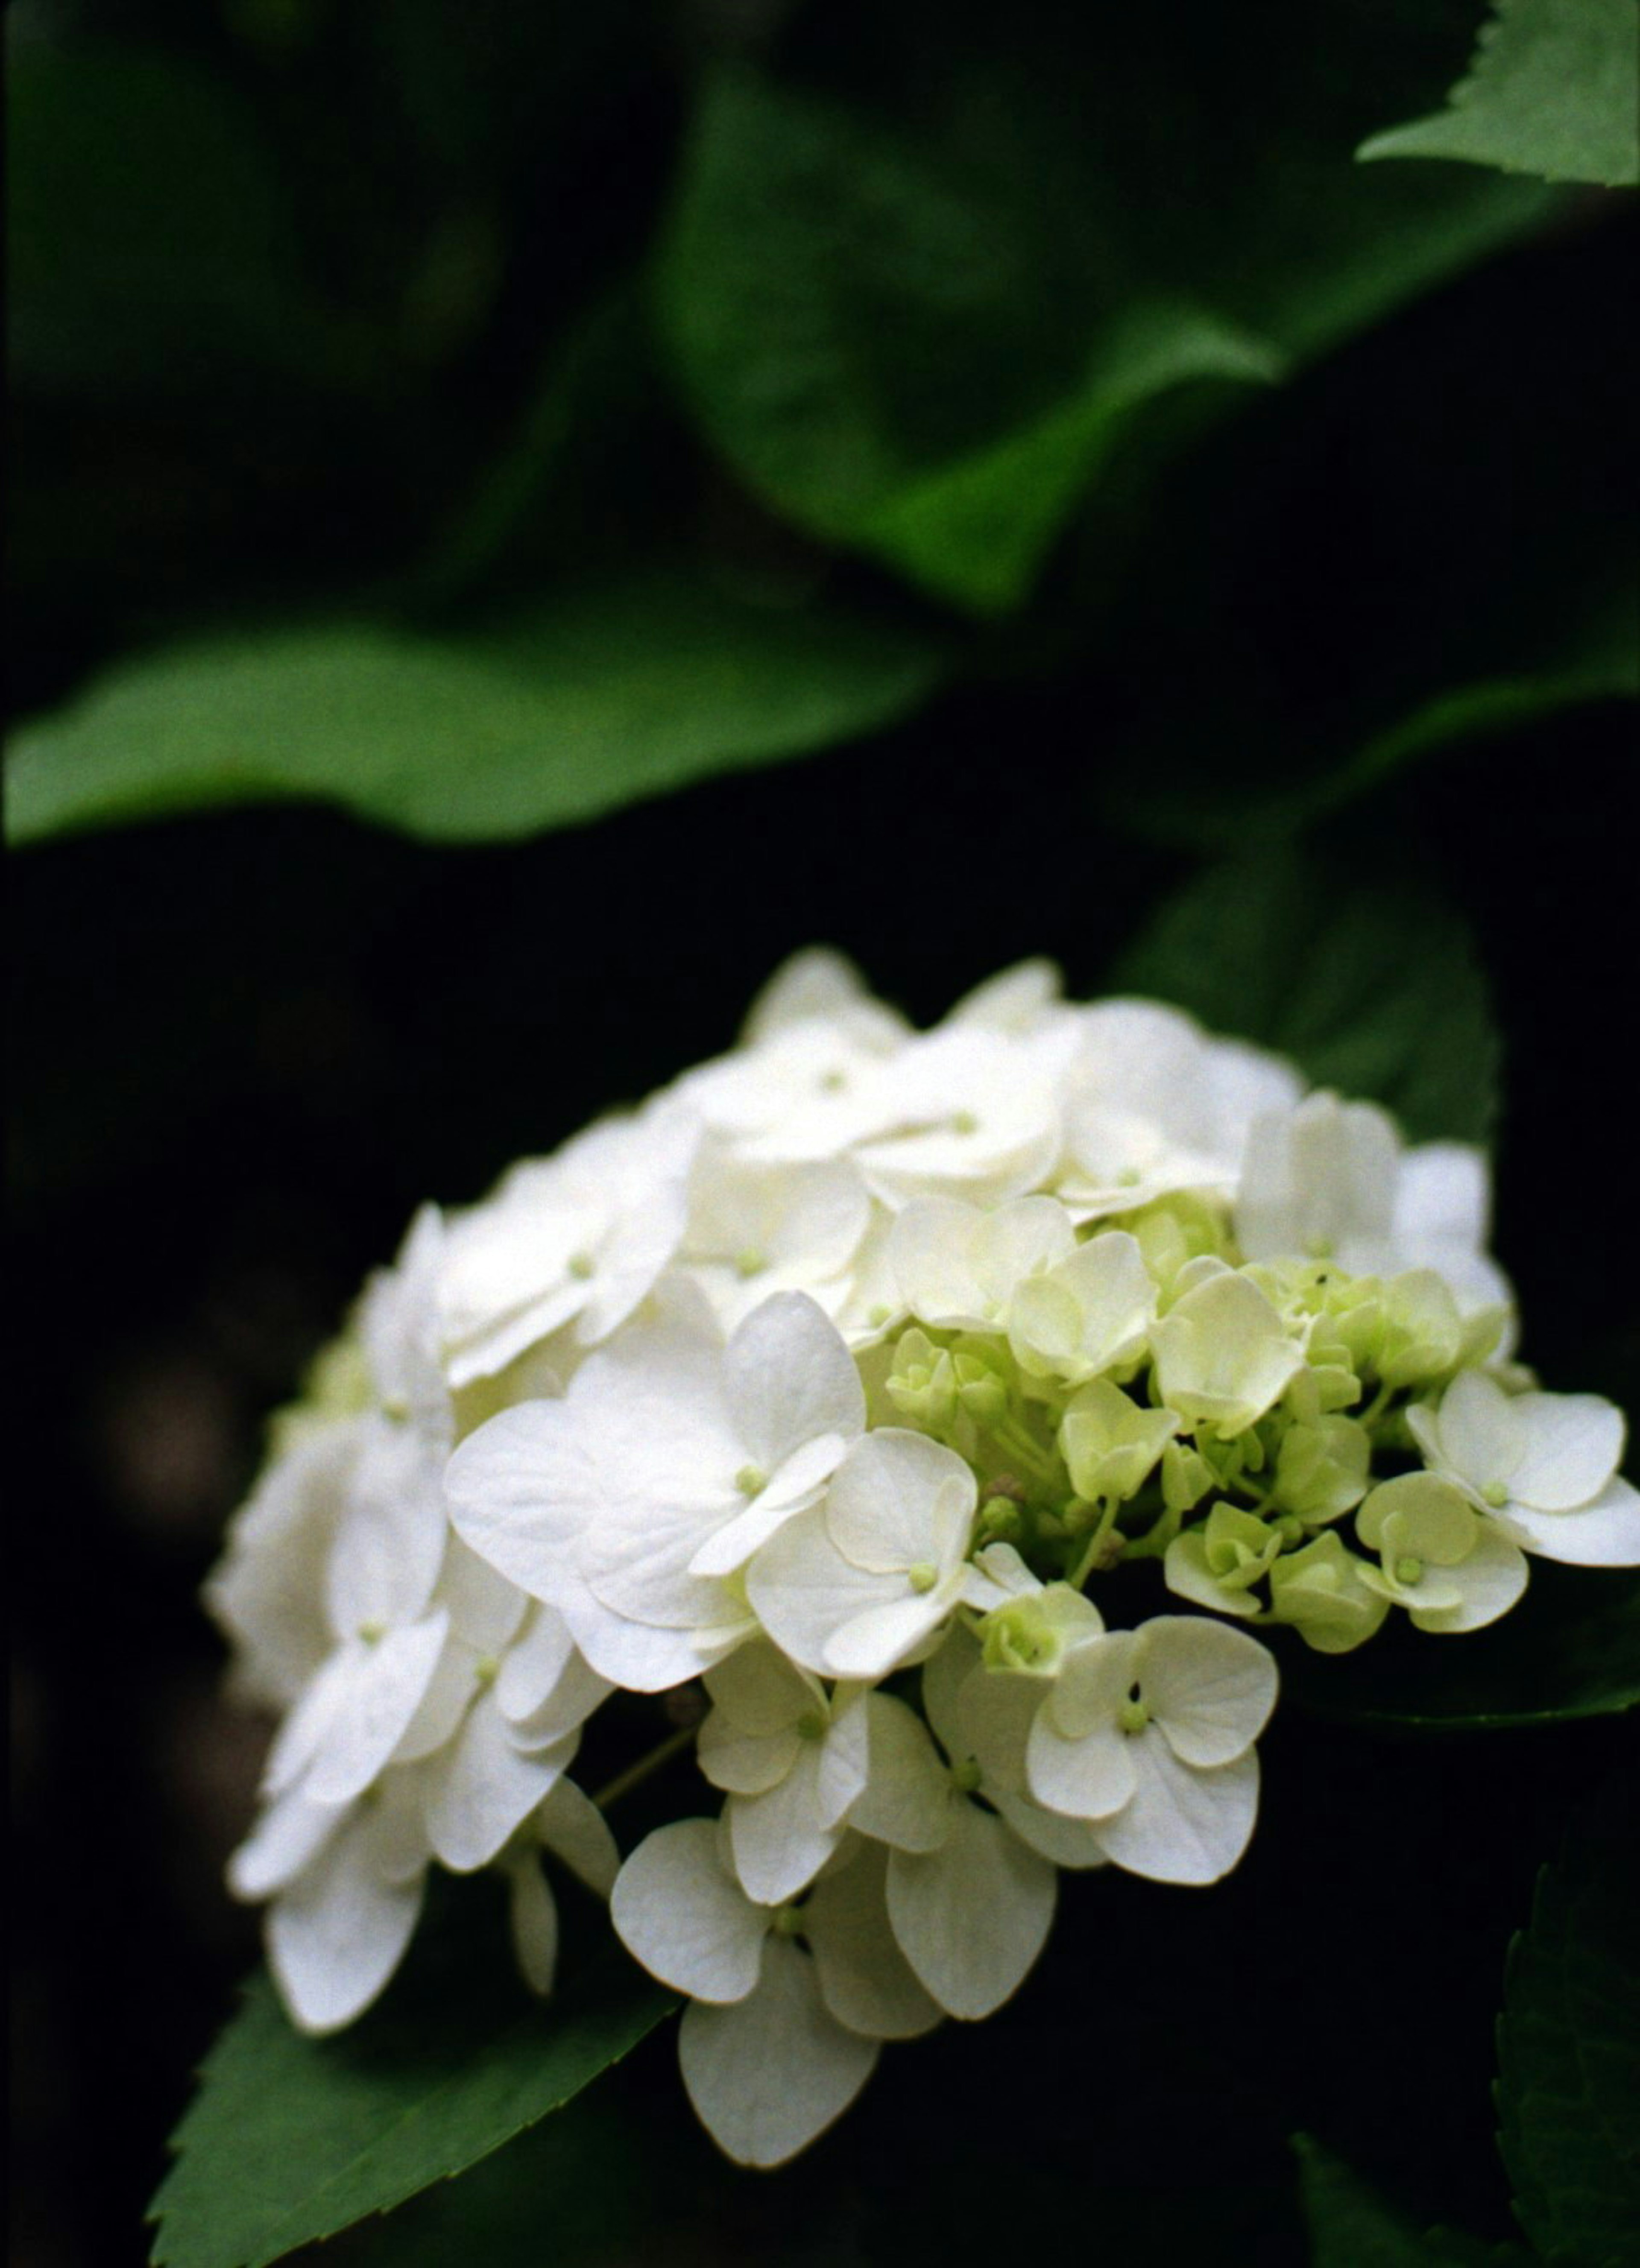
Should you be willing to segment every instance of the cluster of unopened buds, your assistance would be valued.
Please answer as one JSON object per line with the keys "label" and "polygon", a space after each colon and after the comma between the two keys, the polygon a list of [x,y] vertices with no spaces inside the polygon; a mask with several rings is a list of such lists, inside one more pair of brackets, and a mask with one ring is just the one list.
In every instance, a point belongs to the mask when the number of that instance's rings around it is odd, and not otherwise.
{"label": "cluster of unopened buds", "polygon": [[[210,1588],[246,1694],[281,1711],[257,1823],[231,1867],[240,1896],[267,1900],[269,1964],[293,2021],[313,2033],[346,2026],[384,1990],[415,1931],[429,1868],[501,1870],[525,1978],[548,1992],[558,1946],[549,1859],[609,1896],[615,1930],[637,1961],[686,1998],[680,2059],[696,2112],[732,2159],[770,2166],[800,2150],[853,2100],[886,2041],[991,2014],[1019,1987],[1049,1933],[1059,1869],[1114,1866],[1168,1883],[1209,1884],[1236,1865],[1252,1833],[1277,1667],[1255,1631],[1280,1623],[1325,1654],[1362,1646],[1395,1614],[1438,1638],[1489,1625],[1522,1597],[1533,1554],[1584,1565],[1640,1563],[1640,1496],[1617,1476],[1623,1419],[1599,1397],[1545,1392],[1516,1360],[1511,1291],[1488,1255],[1484,1160],[1452,1143],[1408,1147],[1380,1109],[1305,1088],[1291,1065],[1147,1001],[1065,1002],[1045,964],[1008,971],[919,1034],[818,951],[776,976],[736,1049],[505,1178],[485,1202],[447,1216],[426,1208],[291,1411]],[[701,1776],[681,1816],[621,1858],[602,1811],[570,1776],[586,1722],[615,1691],[656,1697],[657,1764],[692,1749]],[[1177,1606],[1129,1627],[1139,1598]]]}

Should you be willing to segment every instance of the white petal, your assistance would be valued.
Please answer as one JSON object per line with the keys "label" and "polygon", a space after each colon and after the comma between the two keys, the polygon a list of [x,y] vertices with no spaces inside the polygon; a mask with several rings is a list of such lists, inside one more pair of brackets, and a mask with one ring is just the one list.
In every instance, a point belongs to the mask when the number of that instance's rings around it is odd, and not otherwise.
{"label": "white petal", "polygon": [[350,1478],[347,1503],[327,1565],[326,1605],[337,1636],[349,1637],[363,1624],[389,1624],[418,1619],[429,1605],[444,1557],[448,1530],[442,1484],[443,1459],[412,1428],[381,1418],[370,1421],[361,1433],[358,1461]]}
{"label": "white petal", "polygon": [[1051,1706],[1044,1706],[1033,1721],[1026,1746],[1026,1778],[1030,1793],[1039,1804],[1071,1818],[1103,1822],[1131,1800],[1136,1783],[1129,1739],[1110,1720],[1096,1723],[1086,1733],[1070,1738],[1062,1733],[1054,1721]]}
{"label": "white petal", "polygon": [[1442,1401],[1436,1421],[1440,1459],[1475,1489],[1483,1491],[1495,1483],[1507,1484],[1519,1462],[1526,1443],[1518,1402],[1505,1394],[1495,1381],[1476,1371],[1466,1371],[1454,1380]]}
{"label": "white petal", "polygon": [[823,1999],[833,2016],[851,2030],[872,2039],[907,2038],[924,2033],[943,2020],[944,2012],[920,1984],[894,1940],[886,1911],[886,1874],[890,1854],[879,1845],[857,1840],[849,1857],[820,1878],[803,1909],[804,1929],[813,1954]]}
{"label": "white petal", "polygon": [[850,1822],[861,1833],[899,1848],[923,1853],[939,1848],[954,1830],[956,1808],[950,1777],[922,1719],[902,1702],[885,1694],[871,1693],[862,1705],[868,1733],[868,1777],[866,1787],[856,1801]]}
{"label": "white petal", "polygon": [[1228,1764],[1247,1749],[1262,1730],[1275,1705],[1278,1681],[1275,1660],[1266,1647],[1245,1633],[1196,1616],[1162,1616],[1142,1625],[1143,1650],[1139,1672],[1142,1697],[1175,1755],[1185,1764],[1205,1769]]}
{"label": "white petal", "polygon": [[400,1963],[415,1928],[422,1904],[424,1873],[419,1870],[409,1881],[390,1881],[377,1870],[370,1819],[359,1815],[314,1864],[269,1910],[266,1929],[269,1964],[292,2022],[307,2034],[330,2033],[350,2022],[378,1997]]}
{"label": "white petal", "polygon": [[1524,1593],[1528,1581],[1528,1565],[1520,1550],[1498,1528],[1486,1522],[1467,1555],[1450,1573],[1460,1587],[1461,1596],[1456,1606],[1427,1611],[1411,1606],[1409,1616],[1416,1627],[1432,1632],[1451,1633],[1484,1628],[1513,1607]]}
{"label": "white petal", "polygon": [[1132,1800],[1113,1817],[1099,1821],[1097,1833],[1110,1859],[1128,1870],[1162,1881],[1198,1885],[1218,1880],[1237,1864],[1250,1837],[1257,1810],[1259,1771],[1256,1752],[1250,1751],[1231,1764],[1201,1772],[1179,1762],[1158,1733],[1136,1735],[1138,1784]]}
{"label": "white petal", "polygon": [[[938,1631],[956,1604],[957,1585],[922,1594],[911,1590],[907,1595],[871,1604],[834,1632],[825,1646],[824,1665],[829,1674],[841,1677],[876,1682],[914,1659],[925,1640]],[[874,1578],[881,1583],[894,1579]]]}
{"label": "white petal", "polygon": [[228,1863],[227,1880],[234,1896],[247,1901],[259,1901],[283,1889],[309,1866],[348,1818],[347,1808],[314,1803],[300,1787],[289,1790],[265,1808],[246,1839],[234,1851]]}
{"label": "white petal", "polygon": [[1533,1392],[1519,1396],[1514,1407],[1524,1433],[1522,1456],[1511,1478],[1510,1493],[1513,1501],[1535,1511],[1555,1513],[1580,1508],[1600,1496],[1612,1477],[1623,1453],[1625,1428],[1622,1412],[1604,1398],[1587,1394],[1563,1395]]}
{"label": "white petal", "polygon": [[1060,1867],[1086,1871],[1107,1863],[1107,1858],[1097,1830],[1091,1822],[1048,1811],[1022,1794],[987,1790],[1000,1814],[1016,1835],[1032,1849]]}
{"label": "white petal", "polygon": [[713,1708],[702,1725],[696,1750],[701,1769],[711,1785],[732,1793],[751,1796],[764,1794],[785,1778],[795,1764],[802,1742],[793,1726],[769,1734],[748,1734],[739,1732],[719,1708]]}
{"label": "white petal", "polygon": [[821,1819],[827,1826],[840,1826],[864,1789],[869,1777],[869,1722],[863,1696],[842,1707],[835,1718],[821,1743],[818,1778],[818,1791]]}
{"label": "white petal", "polygon": [[932,1325],[982,1326],[988,1319],[986,1294],[974,1270],[973,1248],[984,1216],[978,1208],[948,1197],[930,1197],[915,1200],[896,1218],[888,1240],[888,1260],[901,1295],[911,1312]]}
{"label": "white petal", "polygon": [[515,1955],[523,1977],[532,1991],[544,1997],[551,1993],[555,1977],[559,1931],[555,1900],[538,1857],[526,1852],[507,1866],[510,1922]]}
{"label": "white petal", "polygon": [[1640,1493],[1622,1477],[1614,1479],[1593,1502],[1570,1512],[1541,1512],[1511,1504],[1505,1521],[1508,1530],[1526,1550],[1566,1564],[1580,1565],[1640,1565]]}
{"label": "white petal", "polygon": [[791,1771],[769,1791],[757,1796],[732,1796],[725,1808],[735,1869],[746,1894],[762,1905],[779,1905],[791,1899],[812,1881],[838,1845],[842,1830],[823,1822],[818,1786],[819,1743],[805,1742]]}
{"label": "white petal", "polygon": [[530,1609],[530,1601],[522,1592],[470,1549],[458,1535],[447,1534],[437,1596],[438,1603],[449,1611],[452,1631],[480,1653],[500,1655],[511,1644]]}
{"label": "white petal", "polygon": [[785,1658],[776,1646],[761,1640],[747,1644],[712,1669],[705,1679],[707,1690],[727,1723],[744,1734],[767,1734],[788,1729],[806,1711],[823,1702],[821,1687]]}
{"label": "white petal", "polygon": [[611,1894],[621,1867],[619,1850],[603,1814],[580,1787],[566,1777],[557,1780],[536,1814],[537,1832],[544,1847],[568,1867],[585,1886],[607,1900]]}
{"label": "white petal", "polygon": [[813,1299],[799,1292],[773,1294],[753,1311],[731,1337],[724,1356],[724,1388],[729,1409],[749,1461],[771,1472],[793,1452],[822,1433],[850,1439],[861,1433],[866,1422],[864,1393],[855,1363],[835,1327]]}
{"label": "white petal", "polygon": [[1011,1996],[1040,1954],[1051,1924],[1057,1885],[1053,1865],[1024,1845],[1001,1820],[966,1801],[957,1805],[955,1830],[942,1848],[928,1854],[893,1852],[887,1875],[887,1904],[896,1940],[923,1985],[949,2014],[975,2021],[991,2014]]}
{"label": "white petal", "polygon": [[698,2000],[727,2003],[741,2000],[755,1987],[771,1913],[751,1902],[721,1862],[716,1822],[689,1818],[657,1830],[625,1860],[611,1896],[611,1916],[617,1932],[633,1955],[659,1980]]}
{"label": "white petal", "polygon": [[787,1457],[745,1510],[706,1538],[688,1564],[690,1574],[724,1577],[739,1570],[760,1547],[793,1516],[813,1503],[842,1458],[848,1446],[841,1433],[827,1433],[807,1442]]}
{"label": "white petal", "polygon": [[[529,1714],[511,1720],[511,1736],[515,1744],[526,1749],[549,1746],[581,1727],[614,1690],[613,1683],[594,1671],[577,1650],[572,1650],[569,1660],[551,1690]],[[500,1707],[500,1692],[496,1690],[496,1705]]]}
{"label": "white petal", "polygon": [[572,1404],[566,1402],[536,1402],[510,1409],[489,1419],[457,1447],[445,1471],[445,1484],[451,1520],[458,1533],[479,1556],[533,1597],[556,1602],[567,1584],[580,1589],[574,1539],[603,1506],[598,1474],[585,1449]]}
{"label": "white petal", "polygon": [[495,1686],[496,1701],[504,1715],[514,1722],[527,1718],[548,1699],[575,1653],[574,1640],[567,1624],[554,1609],[537,1604],[526,1625],[506,1651]]}
{"label": "white petal", "polygon": [[494,1858],[515,1829],[528,1816],[573,1760],[574,1738],[533,1756],[521,1753],[512,1743],[505,1721],[487,1695],[475,1703],[453,1744],[427,1764],[426,1829],[436,1855],[454,1872],[470,1872]]}
{"label": "white petal", "polygon": [[824,1509],[834,1546],[857,1567],[879,1573],[941,1558],[944,1499],[959,1495],[970,1517],[978,1499],[973,1471],[955,1453],[920,1434],[901,1428],[880,1428],[856,1443],[835,1475]]}
{"label": "white petal", "polygon": [[827,1647],[835,1632],[867,1609],[903,1598],[907,1587],[904,1573],[877,1574],[863,1571],[840,1553],[831,1540],[823,1506],[815,1506],[798,1515],[765,1544],[751,1561],[746,1577],[747,1598],[754,1611],[779,1647],[795,1661],[817,1674],[827,1674]]}
{"label": "white petal", "polygon": [[679,2036],[680,2063],[687,2091],[701,2122],[728,2156],[739,2164],[766,2168],[782,2164],[808,2145],[850,2104],[874,2067],[879,2047],[838,2024],[820,2001],[813,1961],[792,1945],[770,1940],[759,1987],[731,2008],[692,2005],[685,2011]]}
{"label": "white petal", "polygon": [[305,1782],[307,1793],[318,1802],[343,1803],[360,1794],[384,1769],[415,1715],[437,1668],[445,1639],[447,1618],[441,1609],[420,1623],[388,1631],[371,1647],[360,1645],[344,1706],[332,1724]]}

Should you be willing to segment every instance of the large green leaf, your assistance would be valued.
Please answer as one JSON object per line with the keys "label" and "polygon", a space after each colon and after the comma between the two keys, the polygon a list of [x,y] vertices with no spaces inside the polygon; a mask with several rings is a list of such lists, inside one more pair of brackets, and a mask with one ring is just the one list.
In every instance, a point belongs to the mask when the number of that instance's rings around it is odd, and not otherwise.
{"label": "large green leaf", "polygon": [[[1055,69],[1024,71],[1020,27],[956,18],[928,27],[943,57],[938,83],[908,70],[850,103],[741,70],[708,84],[656,276],[661,327],[688,398],[709,437],[762,496],[813,533],[883,557],[941,596],[982,613],[1018,605],[1078,497],[1134,438],[1138,418],[1191,380],[1269,381],[1529,225],[1544,210],[1543,193],[1493,182],[1498,195],[1401,195],[1348,164],[1350,71],[1364,60],[1366,83],[1419,83],[1424,34],[1404,25],[1350,26],[1363,55],[1293,8],[1269,35],[1283,48],[1283,70],[1255,67],[1242,34],[1199,11],[1182,58],[1177,27],[1103,12],[1072,28],[1061,14],[1037,27]],[[915,45],[917,10],[883,34]]]}
{"label": "large green leaf", "polygon": [[1483,977],[1461,917],[1413,880],[1364,881],[1354,866],[1296,846],[1210,865],[1166,902],[1112,973],[1112,988],[1177,1001],[1214,1029],[1250,1038],[1291,1057],[1318,1083],[1380,1101],[1396,1112],[1412,1138],[1485,1139],[1496,1110],[1499,1050]]}
{"label": "large green leaf", "polygon": [[[625,1962],[592,1969],[548,2004],[531,2000],[516,1980],[496,1972],[476,1977],[462,1947],[442,1959],[418,1948],[420,1964],[393,1987],[384,2005],[341,2036],[316,2042],[291,2029],[266,1977],[259,1975],[202,2068],[200,2091],[173,2139],[178,2159],[155,2198],[151,2215],[160,2223],[152,2259],[163,2268],[259,2268],[299,2246],[390,2208],[478,2161],[568,2102],[653,2028],[674,2003]],[[550,2228],[551,2200],[541,2199],[541,2230]]]}
{"label": "large green leaf", "polygon": [[1529,2268],[1529,2256],[1513,2243],[1493,2246],[1467,2235],[1438,2227],[1420,2234],[1347,2164],[1309,2135],[1293,2137],[1306,2225],[1311,2241],[1311,2268]]}
{"label": "large green leaf", "polygon": [[1640,1804],[1632,1781],[1625,1778],[1573,1822],[1561,1859],[1540,1874],[1530,1926],[1511,1945],[1498,2031],[1500,2144],[1514,2188],[1517,2215],[1549,2268],[1632,2268],[1640,2257],[1640,1944],[1634,1924],[1640,1909]]}
{"label": "large green leaf", "polygon": [[1495,13],[1482,28],[1469,75],[1453,89],[1446,110],[1372,136],[1357,153],[1364,159],[1421,157],[1464,160],[1548,178],[1611,186],[1640,182],[1640,11],[1631,0],[1498,0]]}
{"label": "large green leaf", "polygon": [[160,651],[114,666],[66,710],[30,722],[16,734],[8,770],[8,835],[17,843],[95,825],[229,803],[286,797],[320,798],[429,837],[462,841],[519,835],[578,820],[704,776],[800,754],[871,731],[918,703],[937,681],[941,656],[924,638],[820,608],[763,607],[680,577],[594,586],[471,635],[438,637],[359,623],[283,630]]}
{"label": "large green leaf", "polygon": [[1461,1732],[1548,1725],[1623,1712],[1640,1705],[1640,1579],[1631,1570],[1568,1568],[1534,1559],[1526,1596],[1508,1616],[1485,1630],[1452,1638],[1433,1637],[1398,1622],[1357,1652],[1342,1657],[1319,1656],[1295,1639],[1283,1651],[1283,1690],[1313,1713],[1388,1731]]}

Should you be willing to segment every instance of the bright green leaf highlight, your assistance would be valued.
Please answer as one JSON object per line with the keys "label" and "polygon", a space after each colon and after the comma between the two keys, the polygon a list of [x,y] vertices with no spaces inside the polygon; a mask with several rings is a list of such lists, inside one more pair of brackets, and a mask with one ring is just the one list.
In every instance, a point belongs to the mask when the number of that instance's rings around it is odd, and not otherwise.
{"label": "bright green leaf highlight", "polygon": [[1245,1036],[1293,1057],[1315,1083],[1379,1101],[1396,1113],[1410,1138],[1485,1140],[1495,1113],[1499,1053],[1483,976],[1460,916],[1411,884],[1371,883],[1313,853],[1285,849],[1211,865],[1166,902],[1114,971],[1110,988],[1177,1001],[1212,1028]]}
{"label": "bright green leaf highlight", "polygon": [[1562,1859],[1540,1874],[1530,1926],[1511,1946],[1498,2035],[1500,2145],[1514,2189],[1516,2213],[1548,2268],[1630,2268],[1640,2254],[1640,1943],[1634,1923],[1640,1908],[1640,1808],[1631,1780],[1614,1781],[1570,1830]]}
{"label": "bright green leaf highlight", "polygon": [[1623,1712],[1640,1705],[1640,1579],[1630,1571],[1575,1569],[1533,1558],[1526,1596],[1504,1621],[1446,1645],[1407,1627],[1392,1628],[1356,1655],[1322,1658],[1297,1644],[1283,1650],[1283,1684],[1289,1697],[1314,1714],[1394,1731],[1465,1732],[1550,1725]]}
{"label": "bright green leaf highlight", "polygon": [[439,637],[361,624],[278,630],[160,651],[112,667],[69,708],[26,725],[15,736],[8,768],[8,835],[19,844],[86,826],[263,799],[319,798],[430,838],[467,841],[521,835],[583,819],[702,777],[805,753],[873,730],[920,703],[939,675],[939,654],[926,640],[813,608],[767,608],[680,580],[629,582],[576,593],[480,634]]}
{"label": "bright green leaf highlight", "polygon": [[1311,2242],[1311,2268],[1526,2268],[1527,2255],[1514,2244],[1492,2246],[1470,2236],[1438,2228],[1420,2235],[1350,2167],[1309,2135],[1294,2136],[1305,2219]]}
{"label": "bright green leaf highlight", "polygon": [[1496,15],[1483,26],[1469,75],[1453,90],[1447,110],[1372,136],[1357,152],[1362,159],[1421,157],[1464,160],[1549,179],[1613,186],[1640,182],[1640,10],[1634,0],[1498,0]]}
{"label": "bright green leaf highlight", "polygon": [[[173,2139],[179,2156],[151,2207],[160,2225],[152,2259],[163,2268],[261,2268],[298,2246],[392,2208],[430,2185],[462,2171],[567,2102],[658,2023],[673,2003],[630,1966],[608,1964],[546,2004],[530,2000],[514,1979],[486,1979],[479,1989],[447,1972],[401,1981],[383,2006],[343,2036],[317,2042],[290,2029],[265,1977],[259,1976],[202,2067],[200,2092]],[[542,2232],[550,2228],[550,2201],[542,2199]]]}

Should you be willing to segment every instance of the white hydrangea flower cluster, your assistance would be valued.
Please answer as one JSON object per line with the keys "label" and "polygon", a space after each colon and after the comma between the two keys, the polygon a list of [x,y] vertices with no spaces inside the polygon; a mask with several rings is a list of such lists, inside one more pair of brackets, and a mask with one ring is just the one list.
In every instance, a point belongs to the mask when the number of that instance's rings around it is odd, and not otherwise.
{"label": "white hydrangea flower cluster", "polygon": [[[1480,1629],[1521,1597],[1532,1554],[1585,1565],[1640,1563],[1640,1496],[1618,1476],[1622,1417],[1598,1397],[1544,1393],[1514,1359],[1511,1291],[1488,1255],[1485,1162],[1460,1145],[1408,1146],[1381,1109],[1305,1089],[1292,1066],[1147,1001],[1069,1004],[1044,963],[994,979],[928,1034],[911,1030],[835,955],[813,952],[776,976],[734,1051],[505,1179],[486,1202],[446,1218],[428,1207],[276,1440],[210,1590],[246,1692],[285,1712],[232,1887],[268,1904],[269,1962],[294,2021],[314,2033],[345,2026],[382,1991],[415,1929],[428,1868],[503,1871],[525,1976],[549,1990],[558,1933],[545,1855],[607,1894],[625,1945],[688,2002],[679,2042],[685,2083],[702,2121],[732,2159],[772,2166],[802,2148],[853,2100],[886,2042],[994,2012],[1022,1982],[1049,1933],[1060,1869],[1114,1866],[1169,1883],[1208,1884],[1237,1864],[1252,1830],[1276,1666],[1252,1628],[1283,1623],[1324,1653],[1357,1647],[1397,1611],[1433,1634]],[[686,1742],[721,1811],[663,1826],[621,1861],[600,1810],[570,1777],[585,1724],[608,1695],[703,1690]],[[1122,1626],[1144,1558],[1185,1609]]]}

